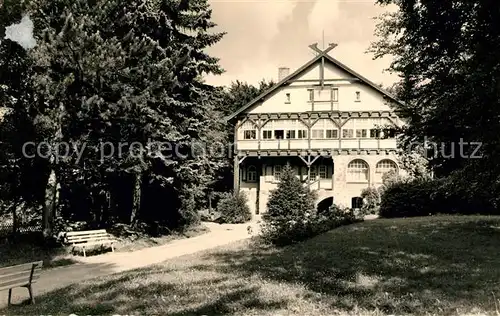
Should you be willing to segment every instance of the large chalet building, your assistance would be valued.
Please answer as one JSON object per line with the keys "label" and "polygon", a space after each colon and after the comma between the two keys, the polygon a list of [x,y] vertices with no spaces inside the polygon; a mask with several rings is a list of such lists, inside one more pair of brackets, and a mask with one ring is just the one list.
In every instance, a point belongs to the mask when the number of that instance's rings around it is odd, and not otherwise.
{"label": "large chalet building", "polygon": [[359,207],[362,202],[360,195],[364,188],[382,185],[382,175],[391,170],[399,171],[396,158],[396,140],[393,128],[401,124],[390,103],[400,102],[380,87],[327,54],[337,45],[332,44],[325,50],[320,50],[316,44],[310,46],[318,55],[290,75],[288,68],[279,68],[279,82],[227,118],[235,124],[234,190],[246,192],[252,212],[257,215],[265,212],[270,191],[276,187],[284,166],[289,163],[303,182],[318,193],[318,203],[322,201],[355,208]]}

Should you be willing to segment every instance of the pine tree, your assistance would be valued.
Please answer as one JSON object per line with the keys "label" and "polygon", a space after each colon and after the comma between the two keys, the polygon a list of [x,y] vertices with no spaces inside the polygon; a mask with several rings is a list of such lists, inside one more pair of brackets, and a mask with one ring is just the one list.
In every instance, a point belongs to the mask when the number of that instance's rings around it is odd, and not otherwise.
{"label": "pine tree", "polygon": [[[215,139],[212,131],[220,128],[220,115],[215,114],[217,102],[214,96],[214,88],[203,83],[202,76],[206,73],[222,73],[217,59],[205,53],[205,48],[220,40],[224,34],[208,32],[214,25],[210,20],[211,11],[206,0],[189,1],[189,7],[172,0],[100,0],[91,2],[80,0],[29,1],[27,10],[34,22],[39,45],[29,54],[35,73],[28,78],[34,83],[36,99],[32,106],[36,115],[33,119],[38,137],[55,145],[60,142],[87,144],[82,159],[77,161],[75,156],[62,160],[50,158],[46,162],[64,192],[73,192],[73,185],[86,188],[90,200],[96,200],[103,191],[114,192],[118,191],[110,187],[130,182],[127,189],[134,197],[130,209],[130,221],[136,223],[142,216],[140,209],[145,203],[141,196],[144,191],[152,190],[157,192],[154,210],[156,218],[163,218],[173,225],[185,225],[194,220],[196,202],[203,193],[219,163],[211,160],[209,156],[189,154],[181,157],[156,147],[148,148],[150,155],[142,154],[130,146],[134,142],[144,145],[166,143],[175,146],[185,145],[188,153],[193,142],[206,143]],[[108,142],[115,146],[115,156],[101,157],[101,145]],[[116,152],[120,143],[130,144],[122,148],[120,155]]]}
{"label": "pine tree", "polygon": [[299,241],[311,235],[307,230],[311,228],[308,226],[309,218],[314,218],[316,214],[315,205],[316,196],[314,191],[311,191],[300,182],[290,165],[286,165],[283,169],[280,177],[280,181],[277,188],[272,191],[267,206],[267,211],[263,216],[264,223],[262,229],[263,236],[267,239],[276,244],[287,244]]}

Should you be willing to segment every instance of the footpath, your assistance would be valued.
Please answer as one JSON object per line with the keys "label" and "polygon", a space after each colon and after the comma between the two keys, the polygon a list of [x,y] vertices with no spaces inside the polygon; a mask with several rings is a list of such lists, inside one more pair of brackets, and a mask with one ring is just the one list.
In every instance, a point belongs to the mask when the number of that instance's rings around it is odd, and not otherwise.
{"label": "footpath", "polygon": [[[211,232],[195,237],[173,241],[165,245],[147,248],[131,252],[123,252],[109,253],[87,257],[75,257],[78,263],[63,267],[54,268],[42,271],[40,278],[34,285],[35,301],[37,296],[61,288],[93,278],[144,267],[160,263],[172,258],[210,249],[248,238],[256,234],[259,225],[252,222],[253,234],[249,234],[247,228],[249,224],[223,224],[205,223]],[[12,300],[15,305],[28,298],[27,288],[17,288],[13,290]],[[0,296],[0,308],[6,307],[8,291],[1,291]]]}

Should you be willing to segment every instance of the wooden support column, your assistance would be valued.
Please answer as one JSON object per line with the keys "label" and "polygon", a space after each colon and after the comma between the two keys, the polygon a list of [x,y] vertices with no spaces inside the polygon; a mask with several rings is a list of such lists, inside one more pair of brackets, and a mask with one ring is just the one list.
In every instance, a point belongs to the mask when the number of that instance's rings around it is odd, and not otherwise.
{"label": "wooden support column", "polygon": [[233,190],[235,194],[239,192],[240,173],[239,166],[239,160],[237,152],[238,128],[239,130],[240,122],[239,119],[235,125],[234,136],[234,144],[233,149],[234,147],[233,158],[234,159],[233,166]]}
{"label": "wooden support column", "polygon": [[324,87],[324,71],[325,63],[323,55],[321,58],[320,75],[320,83],[322,90]]}
{"label": "wooden support column", "polygon": [[310,170],[312,165],[316,160],[320,158],[320,156],[316,156],[316,157],[312,159],[312,158],[309,151],[308,153],[307,160],[300,156],[299,157],[306,165],[308,169],[307,174],[307,186],[310,191],[311,180],[310,175]]}
{"label": "wooden support column", "polygon": [[233,189],[235,193],[239,192],[240,176],[239,159],[236,154],[234,157],[234,164],[233,168],[234,176],[234,187]]}
{"label": "wooden support column", "polygon": [[308,151],[311,150],[311,136],[312,128],[311,119],[309,116],[307,121],[308,135]]}
{"label": "wooden support column", "polygon": [[259,124],[257,127],[257,131],[258,147],[259,152],[261,149],[261,136],[262,138],[261,131],[262,128]]}
{"label": "wooden support column", "polygon": [[306,164],[307,164],[308,171],[307,186],[308,190],[310,190],[311,180],[310,176],[311,172],[310,153],[308,156],[308,160]]}

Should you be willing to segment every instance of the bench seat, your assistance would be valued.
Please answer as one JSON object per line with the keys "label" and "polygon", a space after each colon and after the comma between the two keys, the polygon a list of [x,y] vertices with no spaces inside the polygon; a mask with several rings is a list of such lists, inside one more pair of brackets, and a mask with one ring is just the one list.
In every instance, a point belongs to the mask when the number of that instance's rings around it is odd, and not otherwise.
{"label": "bench seat", "polygon": [[109,243],[113,243],[113,240],[102,240],[98,241],[88,242],[84,243],[72,245],[75,247],[77,247],[89,245],[97,245]]}
{"label": "bench seat", "polygon": [[106,232],[106,230],[89,230],[91,231],[86,231],[66,232],[65,237],[66,243],[71,244],[74,252],[74,248],[82,248],[84,257],[86,257],[86,249],[88,246],[103,245],[110,245],[112,252],[114,252],[113,244],[115,241],[111,235]]}
{"label": "bench seat", "polygon": [[9,290],[8,299],[8,306],[11,306],[12,290],[15,288],[20,287],[24,287],[28,289],[29,294],[32,305],[35,303],[32,286],[39,278],[41,274],[41,270],[43,265],[43,261],[38,261],[34,262],[23,264],[2,268],[0,268],[0,291]]}

